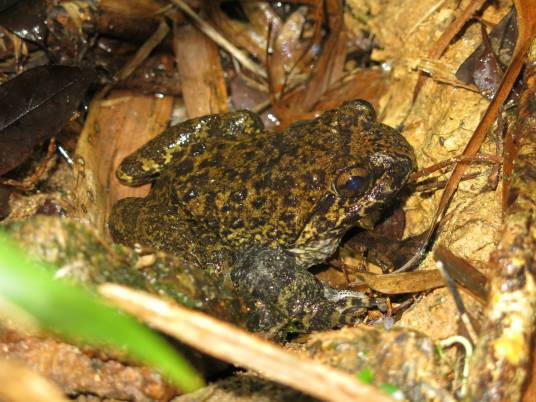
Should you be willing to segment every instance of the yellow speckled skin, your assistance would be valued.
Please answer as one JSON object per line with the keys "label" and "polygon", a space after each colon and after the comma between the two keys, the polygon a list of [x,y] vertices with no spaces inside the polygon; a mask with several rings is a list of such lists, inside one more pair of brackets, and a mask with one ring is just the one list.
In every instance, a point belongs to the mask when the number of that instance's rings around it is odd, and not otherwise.
{"label": "yellow speckled skin", "polygon": [[[281,132],[265,131],[257,114],[245,111],[206,116],[187,121],[163,133],[123,161],[116,174],[123,182],[133,185],[154,181],[148,197],[122,199],[113,206],[109,227],[114,240],[129,245],[139,243],[179,255],[191,266],[205,268],[224,275],[250,305],[266,306],[286,317],[285,331],[300,332],[354,323],[369,307],[382,306],[382,301],[371,300],[363,293],[333,290],[304,269],[326,260],[335,250],[345,232],[353,226],[371,227],[382,206],[389,203],[405,183],[415,164],[413,149],[398,132],[377,122],[373,108],[366,101],[356,100],[326,112],[314,120],[298,122]],[[278,327],[282,321],[268,318],[261,322],[263,328]]]}
{"label": "yellow speckled skin", "polygon": [[[314,120],[297,122],[282,132],[265,131],[259,117],[247,110],[192,119],[166,131],[123,161],[117,173],[121,181],[134,185],[154,181],[152,190],[145,199],[124,199],[114,205],[109,227],[115,240],[128,244],[140,243],[173,252],[184,253],[185,243],[194,242],[186,248],[202,261],[222,249],[236,249],[251,245],[272,247],[279,246],[296,258],[297,265],[305,268],[323,261],[332,254],[344,233],[352,226],[369,227],[382,206],[390,202],[405,182],[415,165],[413,149],[397,131],[376,121],[375,112],[367,102],[356,100],[344,104],[339,108],[327,111]],[[337,191],[337,180],[356,169],[363,175],[358,191],[349,194]]]}

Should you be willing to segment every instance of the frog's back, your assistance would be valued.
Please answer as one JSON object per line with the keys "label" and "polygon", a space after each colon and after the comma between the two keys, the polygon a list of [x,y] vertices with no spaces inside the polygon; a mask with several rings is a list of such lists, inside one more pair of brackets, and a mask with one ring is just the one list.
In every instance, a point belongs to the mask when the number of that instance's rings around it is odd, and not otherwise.
{"label": "frog's back", "polygon": [[[407,179],[415,164],[413,151],[405,139],[393,129],[377,122],[373,108],[367,102],[355,100],[322,114],[319,118],[294,124],[282,132],[263,131],[261,121],[249,112],[230,113],[222,116],[213,115],[191,120],[165,132],[122,162],[118,175],[129,183],[140,183],[153,179],[153,188],[145,200],[121,201],[114,206],[109,225],[115,240],[127,244],[141,243],[173,251],[175,242],[181,247],[188,239],[198,250],[194,254],[208,254],[214,249],[230,250],[229,255],[239,255],[244,247],[257,246],[281,249],[294,257],[297,265],[305,268],[326,260],[334,251],[345,232],[356,225],[367,229],[372,226],[381,208],[392,200]],[[243,120],[248,124],[239,124]]]}
{"label": "frog's back", "polygon": [[163,172],[154,189],[155,193],[173,194],[174,200],[190,213],[194,219],[203,221],[209,229],[218,231],[221,237],[233,244],[241,244],[251,242],[264,243],[293,244],[323,193],[329,188],[329,172],[343,167],[347,156],[345,139],[333,128],[325,125],[322,121],[316,119],[292,126],[283,132],[263,131],[254,136],[235,138],[216,136],[203,144],[191,144],[186,152],[192,157],[184,160],[179,160]]}

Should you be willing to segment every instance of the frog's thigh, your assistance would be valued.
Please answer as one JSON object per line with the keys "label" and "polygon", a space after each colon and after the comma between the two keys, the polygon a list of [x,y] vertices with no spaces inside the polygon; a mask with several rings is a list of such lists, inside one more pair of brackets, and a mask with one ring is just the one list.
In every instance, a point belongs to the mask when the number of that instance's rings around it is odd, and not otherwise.
{"label": "frog's thigh", "polygon": [[264,129],[263,124],[258,115],[251,111],[240,111],[204,116],[188,120],[172,127],[163,132],[123,160],[117,171],[117,176],[122,182],[132,185],[138,185],[150,182],[164,167],[174,161],[196,152],[195,147],[200,147],[205,140],[214,137],[237,137],[243,135],[254,135]]}
{"label": "frog's thigh", "polygon": [[109,220],[109,230],[114,241],[120,243],[131,246],[137,243],[174,253],[176,247],[191,241],[196,235],[188,236],[192,230],[188,223],[186,214],[179,208],[171,208],[164,201],[148,197],[150,198],[123,198],[113,205]]}
{"label": "frog's thigh", "polygon": [[129,197],[120,200],[113,205],[108,224],[110,233],[114,241],[123,244],[132,245],[135,240],[135,234],[138,233],[138,218],[140,211],[144,206],[145,199]]}

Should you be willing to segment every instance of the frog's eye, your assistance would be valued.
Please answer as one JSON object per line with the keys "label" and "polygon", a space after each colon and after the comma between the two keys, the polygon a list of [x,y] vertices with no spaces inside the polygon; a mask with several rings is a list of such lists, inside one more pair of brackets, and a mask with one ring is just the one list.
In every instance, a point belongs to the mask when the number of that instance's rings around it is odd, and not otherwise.
{"label": "frog's eye", "polygon": [[336,179],[334,183],[334,189],[339,196],[351,198],[360,196],[369,189],[370,182],[370,178],[367,171],[361,168],[353,168],[341,173]]}

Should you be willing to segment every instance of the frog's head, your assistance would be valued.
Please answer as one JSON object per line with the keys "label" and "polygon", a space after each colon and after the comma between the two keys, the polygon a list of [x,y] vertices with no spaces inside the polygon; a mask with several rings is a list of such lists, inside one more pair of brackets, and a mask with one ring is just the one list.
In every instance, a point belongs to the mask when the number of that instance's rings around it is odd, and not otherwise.
{"label": "frog's head", "polygon": [[344,151],[337,156],[337,161],[329,164],[324,187],[323,193],[293,246],[289,250],[303,266],[309,266],[322,261],[332,255],[345,232],[353,227],[372,228],[378,218],[383,207],[389,204],[404,185],[415,166],[415,158],[413,149],[403,136],[392,128],[377,122],[373,107],[367,101],[355,100],[346,103],[339,108],[325,113],[319,117],[327,127],[337,127],[337,131],[346,145]]}

